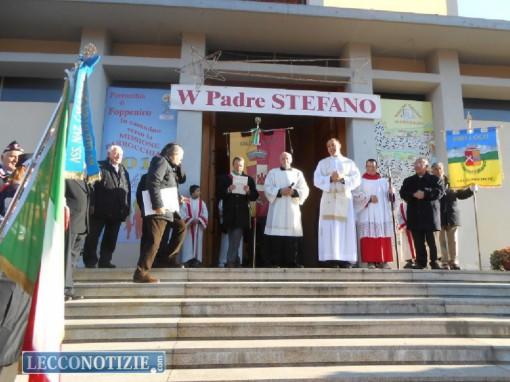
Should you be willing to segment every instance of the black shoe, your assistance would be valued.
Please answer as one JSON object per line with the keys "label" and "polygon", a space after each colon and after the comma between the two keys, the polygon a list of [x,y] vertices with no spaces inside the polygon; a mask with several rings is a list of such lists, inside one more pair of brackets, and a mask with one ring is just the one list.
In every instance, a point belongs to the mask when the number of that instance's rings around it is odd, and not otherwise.
{"label": "black shoe", "polygon": [[412,267],[412,269],[420,270],[425,269],[425,267],[421,265],[417,264],[414,264]]}
{"label": "black shoe", "polygon": [[404,265],[403,269],[413,269],[414,264],[412,260],[407,260],[406,264]]}
{"label": "black shoe", "polygon": [[342,261],[341,263],[340,261],[339,267],[341,268],[348,269],[352,268],[352,264],[350,262],[346,262]]}
{"label": "black shoe", "polygon": [[441,266],[436,262],[431,262],[430,265],[431,269],[436,270],[442,269],[441,268]]}
{"label": "black shoe", "polygon": [[116,268],[116,266],[115,265],[111,263],[106,263],[108,264],[98,264],[98,268]]}
{"label": "black shoe", "polygon": [[96,268],[96,264],[85,264],[87,263],[84,264],[85,268]]}
{"label": "black shoe", "polygon": [[458,265],[454,264],[452,265],[450,265],[450,270],[461,270],[461,269]]}

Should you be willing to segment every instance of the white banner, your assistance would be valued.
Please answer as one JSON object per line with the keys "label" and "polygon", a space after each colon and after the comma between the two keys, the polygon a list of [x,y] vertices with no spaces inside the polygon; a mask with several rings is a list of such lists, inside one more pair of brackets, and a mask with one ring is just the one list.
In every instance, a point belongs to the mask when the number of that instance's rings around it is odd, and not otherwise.
{"label": "white banner", "polygon": [[182,110],[239,112],[250,113],[299,115],[354,118],[377,119],[381,117],[381,104],[379,95],[332,92],[306,91],[300,90],[278,89],[239,87],[202,86],[198,88],[194,85],[171,85],[171,109]]}

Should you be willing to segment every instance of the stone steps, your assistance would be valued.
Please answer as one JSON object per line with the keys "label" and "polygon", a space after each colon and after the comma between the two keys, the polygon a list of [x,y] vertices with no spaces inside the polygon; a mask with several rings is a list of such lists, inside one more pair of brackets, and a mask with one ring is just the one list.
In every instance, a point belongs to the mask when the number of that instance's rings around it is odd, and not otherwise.
{"label": "stone steps", "polygon": [[[430,282],[439,281],[445,282],[456,281],[475,283],[497,282],[510,283],[510,273],[487,271],[483,272],[472,271],[416,270],[373,270],[361,268],[347,269],[321,268],[304,268],[300,269],[276,268],[202,268],[182,269],[169,268],[165,269],[155,269],[151,272],[163,281],[314,281],[426,281]],[[131,281],[134,269],[126,268],[106,269],[108,268],[92,269],[81,268],[75,272],[75,281]]]}
{"label": "stone steps", "polygon": [[[85,299],[66,302],[66,335],[63,351],[141,350],[165,351],[167,355],[167,370],[164,374],[141,375],[114,374],[93,376],[94,381],[231,381],[341,381],[345,382],[490,381],[510,381],[510,274],[494,272],[405,271],[353,269],[157,269],[153,273],[163,281],[157,284],[136,284],[131,281],[132,269],[86,269],[77,271],[76,293],[84,295]],[[79,381],[90,376],[63,376],[64,381]]]}
{"label": "stone steps", "polygon": [[[507,382],[510,369],[509,365],[422,365],[411,364],[407,365],[361,365],[322,366],[306,367],[301,366],[287,367],[270,367],[215,369],[178,369],[168,370],[160,374],[93,374],[93,382],[247,382],[267,382],[271,381],[284,382],[313,382],[324,381],[347,382],[408,382],[412,381],[429,382]],[[62,382],[90,382],[91,374],[64,374],[60,376]],[[16,382],[28,382],[28,375],[18,375]]]}
{"label": "stone steps", "polygon": [[266,296],[333,297],[400,296],[424,296],[428,297],[447,296],[471,296],[504,297],[510,296],[510,284],[502,283],[493,283],[475,284],[463,282],[452,282],[448,283],[434,282],[415,282],[337,281],[294,281],[244,282],[238,281],[198,282],[168,281],[152,284],[138,284],[131,282],[116,282],[75,282],[76,293],[88,297],[212,297],[259,297]]}
{"label": "stone steps", "polygon": [[109,350],[128,350],[133,351],[142,350],[165,351],[167,355],[167,368],[214,368],[325,365],[402,364],[487,364],[510,363],[510,344],[507,338],[454,338],[444,339],[439,342],[437,338],[407,338],[393,337],[391,338],[345,338],[283,339],[245,340],[145,341],[108,343],[100,342],[66,344],[62,349],[72,351],[89,351],[94,349]]}
{"label": "stone steps", "polygon": [[70,301],[66,304],[66,318],[118,317],[199,317],[252,316],[339,315],[380,315],[385,314],[416,315],[510,315],[510,298],[471,297],[467,298],[459,297],[388,297],[324,298],[302,297],[271,298],[269,297],[257,298],[168,298],[92,298]]}
{"label": "stone steps", "polygon": [[180,318],[176,317],[138,318],[78,319],[66,320],[66,342],[93,342],[107,338],[111,341],[121,341],[152,340],[163,341],[167,340],[216,339],[305,338],[398,337],[468,337],[510,338],[510,317],[445,317],[369,316],[343,316],[254,317],[202,317]]}

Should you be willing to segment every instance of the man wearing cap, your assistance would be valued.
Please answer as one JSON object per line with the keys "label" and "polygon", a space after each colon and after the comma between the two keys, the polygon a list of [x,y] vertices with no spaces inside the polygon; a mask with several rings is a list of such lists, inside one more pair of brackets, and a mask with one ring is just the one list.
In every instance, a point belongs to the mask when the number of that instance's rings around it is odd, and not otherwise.
{"label": "man wearing cap", "polygon": [[18,161],[19,156],[24,153],[24,151],[17,141],[11,141],[3,151],[1,156],[0,175],[0,189],[1,189],[15,169]]}

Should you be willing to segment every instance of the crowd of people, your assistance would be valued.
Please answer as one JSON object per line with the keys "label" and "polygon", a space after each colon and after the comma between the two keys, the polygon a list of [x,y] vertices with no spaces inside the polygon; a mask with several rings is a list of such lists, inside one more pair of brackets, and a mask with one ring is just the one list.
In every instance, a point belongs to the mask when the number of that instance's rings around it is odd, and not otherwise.
{"label": "crowd of people", "polygon": [[[354,161],[342,155],[340,142],[333,137],[326,144],[329,156],[319,161],[313,176],[313,185],[322,191],[318,227],[318,261],[327,266],[349,268],[356,264],[365,264],[369,268],[389,268],[394,256],[393,249],[395,228],[396,193],[389,180],[380,176],[376,159],[368,159],[365,164],[365,171],[362,175]],[[151,274],[152,268],[173,266],[176,262],[184,267],[202,266],[203,238],[209,223],[207,205],[200,197],[200,186],[194,185],[189,188],[190,197],[183,197],[178,187],[187,181],[182,165],[185,150],[177,143],[169,143],[151,161],[147,173],[141,177],[136,193],[136,200],[142,216],[142,229],[139,258],[133,276],[134,283],[153,283],[159,280]],[[131,190],[129,173],[122,163],[124,150],[119,146],[113,145],[108,148],[106,160],[100,162],[101,178],[89,185],[86,178],[66,180],[66,215],[70,217],[66,237],[66,267],[65,296],[76,299],[73,288],[73,269],[81,254],[86,268],[115,268],[112,259],[121,225],[131,213]],[[405,179],[398,195],[406,205],[401,210],[410,240],[411,253],[416,252],[416,261],[409,261],[405,267],[458,270],[458,239],[459,213],[456,200],[469,198],[476,190],[476,186],[461,190],[451,190],[442,163],[434,163],[430,169],[427,159],[419,158],[414,163],[415,174]],[[303,173],[292,166],[292,154],[283,151],[280,156],[280,167],[269,170],[264,183],[264,197],[270,203],[264,230],[265,266],[299,267],[303,232],[300,206],[305,203],[310,191]],[[244,158],[234,157],[231,172],[219,178],[217,194],[225,255],[219,255],[225,267],[238,267],[242,265],[243,239],[252,224],[250,204],[260,198],[254,179],[245,173]],[[5,215],[11,199],[23,177],[29,157],[15,140],[3,150],[0,171],[0,215]],[[441,251],[441,265],[438,261],[437,242]]]}

